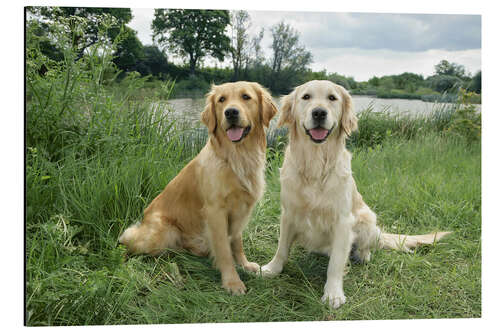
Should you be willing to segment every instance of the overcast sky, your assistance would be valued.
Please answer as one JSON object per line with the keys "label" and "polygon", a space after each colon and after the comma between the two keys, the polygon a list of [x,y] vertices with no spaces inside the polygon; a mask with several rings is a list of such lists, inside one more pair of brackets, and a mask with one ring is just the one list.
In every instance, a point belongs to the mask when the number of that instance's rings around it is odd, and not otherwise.
{"label": "overcast sky", "polygon": [[[269,27],[283,20],[300,32],[300,41],[313,55],[312,69],[316,71],[325,69],[329,72],[336,72],[343,75],[352,76],[359,81],[367,80],[371,77],[412,72],[428,76],[433,74],[434,67],[440,60],[445,59],[465,66],[466,70],[473,74],[481,69],[481,15],[412,14],[344,13],[319,12],[258,11],[249,11],[252,23],[249,33],[255,36],[263,26],[266,31],[261,45],[269,58],[271,52],[270,47],[272,39]],[[143,44],[151,44],[151,25],[154,15],[154,9],[138,9],[132,8],[133,19],[128,26],[138,31],[138,36]]]}

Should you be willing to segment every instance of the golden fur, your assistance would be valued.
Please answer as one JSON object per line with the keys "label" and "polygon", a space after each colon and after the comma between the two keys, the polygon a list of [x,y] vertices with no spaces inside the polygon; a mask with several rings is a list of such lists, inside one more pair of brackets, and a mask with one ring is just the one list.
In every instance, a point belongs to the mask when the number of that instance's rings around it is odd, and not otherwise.
{"label": "golden fur", "polygon": [[[414,236],[398,235],[382,233],[376,224],[376,214],[366,205],[357,189],[351,170],[351,155],[345,147],[346,136],[357,129],[357,119],[353,111],[351,97],[344,88],[329,81],[311,81],[298,87],[290,94],[282,98],[281,114],[277,126],[287,125],[289,130],[289,144],[286,149],[283,165],[280,171],[282,212],[280,226],[280,234],[277,252],[271,261],[262,268],[262,275],[267,276],[274,276],[280,273],[287,259],[290,246],[295,241],[310,250],[326,254],[330,256],[324,293],[322,300],[336,309],[345,302],[343,287],[343,271],[351,249],[354,248],[354,256],[361,261],[369,261],[372,247],[399,249],[406,251],[420,244],[431,244],[448,233],[442,233]],[[331,130],[320,144],[313,141],[312,130],[319,127]],[[318,126],[314,119],[314,110],[324,110],[323,126]]]}
{"label": "golden fur", "polygon": [[[266,138],[264,129],[277,111],[270,94],[257,83],[237,82],[213,86],[211,91],[206,95],[206,106],[201,116],[202,121],[208,128],[209,138],[205,146],[195,158],[185,166],[182,170],[150,204],[145,210],[142,222],[128,228],[120,237],[119,241],[127,246],[129,252],[134,254],[141,253],[157,255],[166,249],[185,249],[197,255],[204,256],[209,254],[214,257],[216,266],[221,272],[223,287],[235,294],[243,294],[247,289],[236,272],[233,259],[245,269],[254,272],[260,271],[259,265],[248,261],[243,251],[242,232],[248,221],[253,208],[264,192],[264,177]],[[239,110],[238,127],[249,129],[249,133],[238,142],[231,142],[227,131],[232,125],[227,121],[225,111],[231,108]]]}

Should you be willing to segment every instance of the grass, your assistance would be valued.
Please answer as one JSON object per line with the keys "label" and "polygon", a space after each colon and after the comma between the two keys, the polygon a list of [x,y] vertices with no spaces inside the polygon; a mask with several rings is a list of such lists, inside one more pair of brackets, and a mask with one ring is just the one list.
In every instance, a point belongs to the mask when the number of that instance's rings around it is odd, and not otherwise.
{"label": "grass", "polygon": [[[126,257],[124,248],[117,243],[117,238],[126,227],[142,217],[142,211],[149,203],[201,148],[207,132],[200,129],[186,129],[173,121],[168,113],[151,112],[151,100],[133,101],[133,92],[141,88],[145,80],[132,78],[117,89],[107,89],[101,74],[109,69],[110,58],[97,49],[76,62],[69,51],[64,61],[42,76],[36,69],[44,59],[34,48],[27,59],[28,88],[26,147],[26,324],[30,326],[180,323],[352,320],[421,318],[468,318],[481,316],[481,149],[480,141],[471,141],[445,130],[454,118],[444,111],[425,119],[366,112],[360,116],[360,131],[348,142],[353,154],[352,168],[358,187],[365,200],[378,214],[380,226],[391,232],[419,233],[447,229],[454,233],[436,246],[423,247],[411,254],[378,250],[367,265],[349,265],[345,280],[346,305],[334,311],[320,301],[325,281],[328,258],[294,247],[282,274],[274,279],[266,279],[238,270],[249,291],[245,296],[231,296],[222,289],[220,275],[209,259],[197,257],[184,252],[169,252],[158,258],[143,256]],[[267,189],[244,233],[244,247],[249,259],[263,265],[271,259],[277,246],[280,209],[279,168],[283,160],[284,131],[269,134],[268,164],[266,170]],[[167,94],[172,88],[166,84],[158,94]]]}
{"label": "grass", "polygon": [[[345,279],[345,291],[349,302],[334,312],[319,301],[326,278],[327,257],[308,253],[298,247],[294,248],[282,274],[276,279],[264,279],[238,270],[249,290],[246,296],[232,297],[221,288],[220,276],[208,259],[196,257],[186,253],[169,253],[159,258],[140,256],[125,259],[123,247],[117,246],[117,237],[126,226],[140,217],[142,210],[163,187],[182,167],[188,158],[170,162],[160,153],[147,153],[146,147],[114,156],[99,156],[84,161],[68,160],[47,179],[37,183],[28,173],[27,268],[27,297],[28,325],[59,325],[287,321],[481,317],[481,302],[480,151],[478,145],[470,146],[461,141],[430,134],[413,140],[392,139],[375,149],[358,148],[354,150],[353,169],[359,189],[367,202],[378,214],[380,226],[391,232],[419,233],[440,230],[450,230],[455,233],[436,246],[420,248],[413,255],[381,250],[375,253],[371,262],[365,265],[351,265]],[[278,170],[282,157],[281,151],[271,151],[267,175],[267,191],[255,210],[251,221],[244,234],[247,257],[261,264],[268,262],[276,249],[279,230],[279,185]]]}

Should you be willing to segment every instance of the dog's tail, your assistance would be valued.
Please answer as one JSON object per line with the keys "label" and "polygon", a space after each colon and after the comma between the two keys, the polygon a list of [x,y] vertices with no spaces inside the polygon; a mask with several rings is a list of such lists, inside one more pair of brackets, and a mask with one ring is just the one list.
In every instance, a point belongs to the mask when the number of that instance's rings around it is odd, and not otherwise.
{"label": "dog's tail", "polygon": [[119,242],[127,247],[128,252],[131,254],[147,254],[155,256],[160,254],[167,249],[171,249],[176,250],[180,249],[181,235],[180,230],[161,217],[153,216],[154,217],[145,218],[142,222],[138,222],[127,228],[119,238]]}
{"label": "dog's tail", "polygon": [[438,232],[421,235],[409,235],[395,234],[385,233],[381,232],[379,237],[378,248],[391,249],[400,250],[406,252],[411,252],[411,249],[413,249],[420,245],[425,245],[423,244],[431,245],[438,241],[445,236],[452,232]]}

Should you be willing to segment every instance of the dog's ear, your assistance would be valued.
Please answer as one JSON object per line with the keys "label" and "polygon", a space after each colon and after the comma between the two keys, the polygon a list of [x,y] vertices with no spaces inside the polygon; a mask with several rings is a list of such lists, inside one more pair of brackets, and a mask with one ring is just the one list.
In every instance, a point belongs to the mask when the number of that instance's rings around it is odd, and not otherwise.
{"label": "dog's ear", "polygon": [[292,124],[294,119],[292,115],[292,110],[294,102],[295,96],[295,90],[288,95],[282,97],[280,102],[281,106],[281,110],[280,115],[278,122],[277,127],[281,127],[284,125],[288,125]]}
{"label": "dog's ear", "polygon": [[217,119],[216,114],[214,97],[215,93],[215,85],[212,85],[211,90],[210,92],[206,94],[206,102],[204,111],[201,114],[201,119],[203,123],[207,126],[209,134],[214,133],[217,127]]}
{"label": "dog's ear", "polygon": [[341,133],[343,130],[348,137],[353,132],[358,129],[358,120],[355,114],[354,115],[353,104],[352,99],[349,93],[342,87],[340,87],[341,92],[343,101],[342,106],[341,128]]}
{"label": "dog's ear", "polygon": [[270,93],[263,87],[257,83],[253,83],[255,89],[260,98],[261,104],[260,110],[261,112],[262,122],[265,127],[269,127],[269,124],[271,120],[275,115],[278,112],[277,107],[274,102]]}

